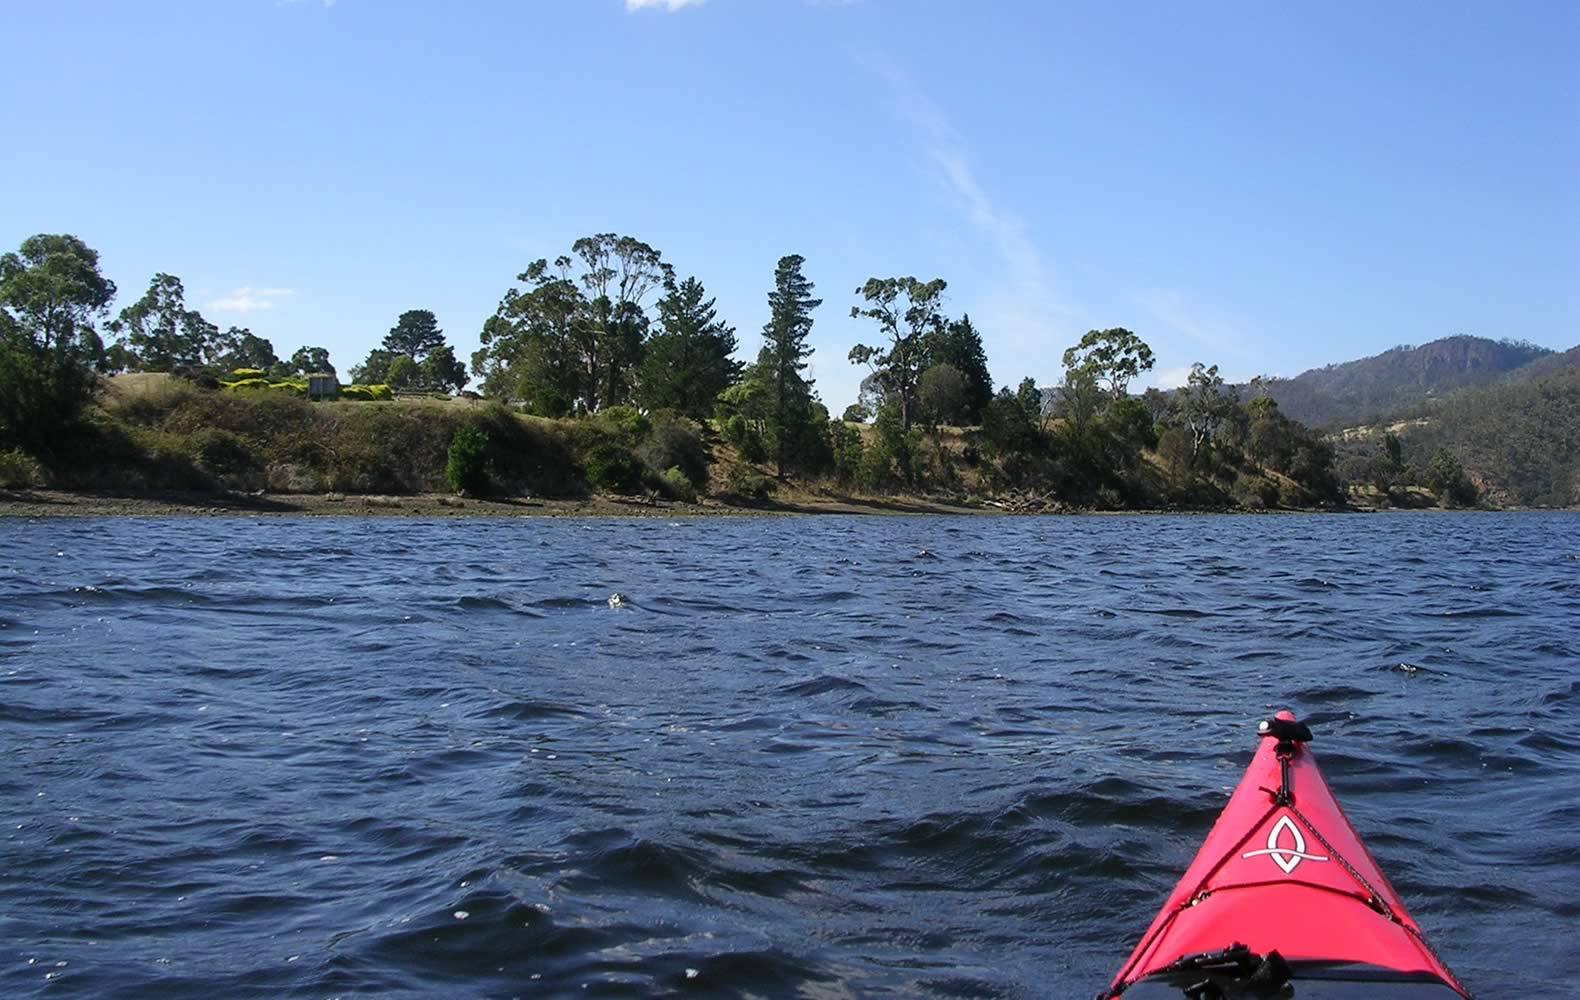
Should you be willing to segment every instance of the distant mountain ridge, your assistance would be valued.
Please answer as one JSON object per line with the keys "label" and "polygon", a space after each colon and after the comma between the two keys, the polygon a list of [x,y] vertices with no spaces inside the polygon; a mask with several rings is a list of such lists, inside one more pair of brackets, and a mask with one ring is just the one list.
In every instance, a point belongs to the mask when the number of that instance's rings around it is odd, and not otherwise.
{"label": "distant mountain ridge", "polygon": [[1455,335],[1417,346],[1400,346],[1370,357],[1310,370],[1292,378],[1269,380],[1266,388],[1286,415],[1312,426],[1373,423],[1391,413],[1458,390],[1485,387],[1529,377],[1541,377],[1580,364],[1580,346],[1562,354],[1527,342]]}

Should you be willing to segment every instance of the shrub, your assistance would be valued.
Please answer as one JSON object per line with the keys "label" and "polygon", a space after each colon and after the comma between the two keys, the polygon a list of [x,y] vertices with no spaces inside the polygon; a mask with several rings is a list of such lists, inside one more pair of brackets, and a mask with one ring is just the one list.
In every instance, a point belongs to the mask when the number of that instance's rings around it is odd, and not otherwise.
{"label": "shrub", "polygon": [[641,464],[627,447],[612,441],[606,440],[597,444],[588,451],[584,460],[585,477],[593,489],[627,493],[634,492],[640,487],[642,470]]}
{"label": "shrub", "polygon": [[731,469],[727,477],[727,490],[737,496],[760,500],[768,499],[777,489],[777,482],[760,474],[748,462],[737,462]]}
{"label": "shrub", "polygon": [[0,488],[29,488],[46,486],[50,482],[47,470],[35,459],[18,449],[13,449],[8,451],[0,451]]}
{"label": "shrub", "polygon": [[667,410],[660,410],[651,416],[649,436],[636,450],[636,455],[655,476],[661,477],[672,469],[678,469],[695,489],[705,486],[708,479],[709,451],[696,424],[684,417]]}
{"label": "shrub", "polygon": [[480,496],[486,494],[488,485],[487,472],[489,444],[489,436],[480,428],[471,422],[460,426],[453,435],[448,451],[446,471],[446,478],[453,492],[465,495]]}
{"label": "shrub", "polygon": [[1148,408],[1140,399],[1126,398],[1115,403],[1104,417],[1104,422],[1120,440],[1137,448],[1153,449],[1157,446],[1158,436]]}
{"label": "shrub", "polygon": [[245,442],[235,433],[217,428],[205,428],[190,437],[190,454],[200,469],[216,477],[226,479],[243,476],[254,468],[256,464],[252,453]]}
{"label": "shrub", "polygon": [[385,401],[393,399],[393,390],[386,384],[355,384],[339,386],[339,398],[356,401]]}
{"label": "shrub", "polygon": [[658,476],[660,490],[666,498],[687,502],[694,502],[697,498],[697,490],[691,479],[678,467],[671,467]]}
{"label": "shrub", "polygon": [[864,447],[860,431],[840,421],[831,425],[830,431],[835,477],[838,482],[847,486],[855,482],[858,476],[864,453]]}
{"label": "shrub", "polygon": [[634,408],[622,405],[608,407],[598,413],[594,419],[595,424],[601,429],[621,439],[628,446],[633,446],[647,435],[651,426],[650,420]]}
{"label": "shrub", "polygon": [[241,367],[232,370],[230,374],[232,381],[262,378],[266,375],[263,370],[257,368],[245,367]]}
{"label": "shrub", "polygon": [[725,436],[736,448],[740,455],[745,461],[754,463],[766,460],[767,454],[760,431],[745,417],[739,414],[731,415],[725,422],[724,427]]}
{"label": "shrub", "polygon": [[246,378],[236,381],[221,383],[223,389],[227,391],[247,391],[268,390],[272,385],[268,379],[260,376],[256,377]]}

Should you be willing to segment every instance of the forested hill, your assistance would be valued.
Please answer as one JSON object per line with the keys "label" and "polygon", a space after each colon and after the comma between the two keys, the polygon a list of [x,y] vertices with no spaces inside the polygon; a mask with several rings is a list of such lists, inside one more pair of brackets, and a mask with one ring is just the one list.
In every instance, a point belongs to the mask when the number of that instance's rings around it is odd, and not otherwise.
{"label": "forested hill", "polygon": [[1423,463],[1442,448],[1454,454],[1493,502],[1540,506],[1580,506],[1580,368],[1572,368],[1544,377],[1526,378],[1507,384],[1457,394],[1427,406],[1424,418],[1402,422],[1399,429],[1410,462]]}
{"label": "forested hill", "polygon": [[1509,382],[1543,378],[1571,369],[1580,368],[1580,344],[1560,353],[1547,353],[1506,375],[1504,381]]}
{"label": "forested hill", "polygon": [[1273,379],[1266,388],[1286,415],[1312,426],[1350,426],[1373,423],[1401,409],[1457,390],[1490,386],[1528,370],[1533,375],[1552,370],[1540,368],[1555,352],[1529,343],[1459,335],[1416,346],[1400,346],[1374,356],[1311,370],[1289,379]]}

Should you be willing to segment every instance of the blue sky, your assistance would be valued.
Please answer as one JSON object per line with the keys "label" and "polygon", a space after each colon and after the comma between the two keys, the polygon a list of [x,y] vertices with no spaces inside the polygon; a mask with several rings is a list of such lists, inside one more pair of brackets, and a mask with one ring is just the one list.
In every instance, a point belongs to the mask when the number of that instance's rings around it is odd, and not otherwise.
{"label": "blue sky", "polygon": [[836,412],[853,399],[861,375],[845,354],[877,332],[847,314],[867,276],[945,277],[950,313],[969,312],[983,333],[995,379],[1056,381],[1060,354],[1090,327],[1129,326],[1155,347],[1163,384],[1200,359],[1232,375],[1285,374],[1463,331],[1569,348],[1580,336],[1580,3],[1069,4],[908,0],[541,0],[505,3],[243,0],[88,4],[61,2],[9,5],[0,38],[6,140],[0,156],[0,243],[11,248],[33,232],[74,232],[96,247],[126,306],[159,270],[181,276],[191,302],[220,325],[248,325],[286,354],[301,344],[326,345],[343,373],[409,308],[431,308],[463,355],[517,272],[596,231],[636,235],[703,282],[754,357],[776,259],[800,252],[824,300],[812,338],[817,388]]}

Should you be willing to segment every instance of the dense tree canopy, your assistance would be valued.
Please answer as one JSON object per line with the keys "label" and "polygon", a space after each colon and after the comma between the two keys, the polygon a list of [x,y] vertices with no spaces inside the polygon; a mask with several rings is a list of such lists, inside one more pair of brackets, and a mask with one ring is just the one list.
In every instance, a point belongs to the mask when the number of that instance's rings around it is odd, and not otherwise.
{"label": "dense tree canopy", "polygon": [[42,234],[25,240],[18,251],[0,256],[0,443],[45,451],[91,399],[96,382],[94,371],[103,358],[103,346],[94,324],[103,319],[115,293],[115,285],[100,273],[98,254],[75,236]]}
{"label": "dense tree canopy", "polygon": [[380,348],[372,350],[362,365],[353,367],[350,373],[355,384],[386,384],[394,388],[459,392],[469,380],[464,365],[456,359],[453,348],[448,344],[434,314],[428,310],[409,310],[402,313],[385,337]]}
{"label": "dense tree canopy", "polygon": [[204,318],[199,311],[186,307],[183,284],[178,277],[165,273],[155,275],[145,293],[139,300],[122,310],[111,328],[119,336],[131,367],[138,371],[157,372],[176,372],[192,370],[219,362],[223,350],[218,327]]}
{"label": "dense tree canopy", "polygon": [[[1129,387],[1154,364],[1151,348],[1134,333],[1119,327],[1090,331],[1064,354],[1063,378],[1046,390],[1032,376],[994,395],[982,337],[967,315],[953,321],[943,314],[944,279],[870,278],[850,315],[874,321],[883,340],[851,349],[850,361],[871,368],[846,418],[873,419],[867,428],[831,421],[808,376],[814,312],[821,304],[797,254],[778,260],[756,363],[741,365],[735,332],[695,276],[680,281],[656,249],[631,237],[606,232],[575,241],[569,254],[530,263],[487,319],[471,367],[485,394],[545,416],[585,416],[569,434],[584,449],[575,473],[596,489],[654,489],[666,496],[691,496],[708,482],[706,437],[716,433],[733,446],[739,461],[726,478],[730,492],[761,497],[774,486],[755,466],[770,461],[779,476],[831,477],[845,488],[925,491],[1026,490],[1067,502],[1109,506],[1172,503],[1308,503],[1337,495],[1332,445],[1283,413],[1264,387],[1242,406],[1214,367],[1198,362],[1181,391],[1129,397]],[[163,272],[111,325],[119,340],[106,352],[96,332],[115,290],[98,272],[98,256],[72,236],[39,236],[0,261],[0,460],[8,447],[48,450],[41,427],[66,426],[92,395],[95,368],[174,372],[207,386],[235,369],[256,369],[267,378],[231,380],[219,391],[303,390],[293,377],[334,371],[324,348],[303,346],[281,361],[269,340],[242,326],[221,330],[186,305],[181,280]],[[432,311],[406,310],[351,375],[357,382],[457,391],[469,380]],[[1385,436],[1367,466],[1390,484],[1427,480],[1453,503],[1475,492],[1459,449],[1418,450],[1413,462]],[[239,438],[211,435],[191,446],[204,462],[235,463]],[[490,430],[486,448],[453,451],[490,475],[509,457]],[[1551,496],[1570,489],[1579,461],[1552,472]],[[522,440],[507,423],[495,425],[499,441]]]}
{"label": "dense tree canopy", "polygon": [[481,333],[482,347],[471,356],[472,372],[482,378],[485,393],[522,400],[536,413],[557,416],[580,409],[593,413],[605,406],[629,404],[635,400],[636,376],[645,347],[650,323],[642,302],[656,288],[672,279],[672,269],[655,249],[632,237],[606,233],[576,240],[570,255],[534,261],[516,278],[526,289],[509,288]]}
{"label": "dense tree canopy", "polygon": [[743,366],[733,358],[737,345],[734,329],[718,319],[714,299],[708,298],[702,285],[693,276],[677,285],[669,279],[663,297],[658,301],[659,329],[647,342],[640,370],[638,400],[651,409],[671,409],[699,420],[708,416],[719,393],[738,380]]}
{"label": "dense tree canopy", "polygon": [[964,392],[957,411],[943,416],[946,421],[963,425],[975,425],[980,423],[983,411],[993,396],[993,385],[981,336],[967,314],[958,319],[935,327],[923,337],[924,371],[944,364],[959,372],[964,382]]}

